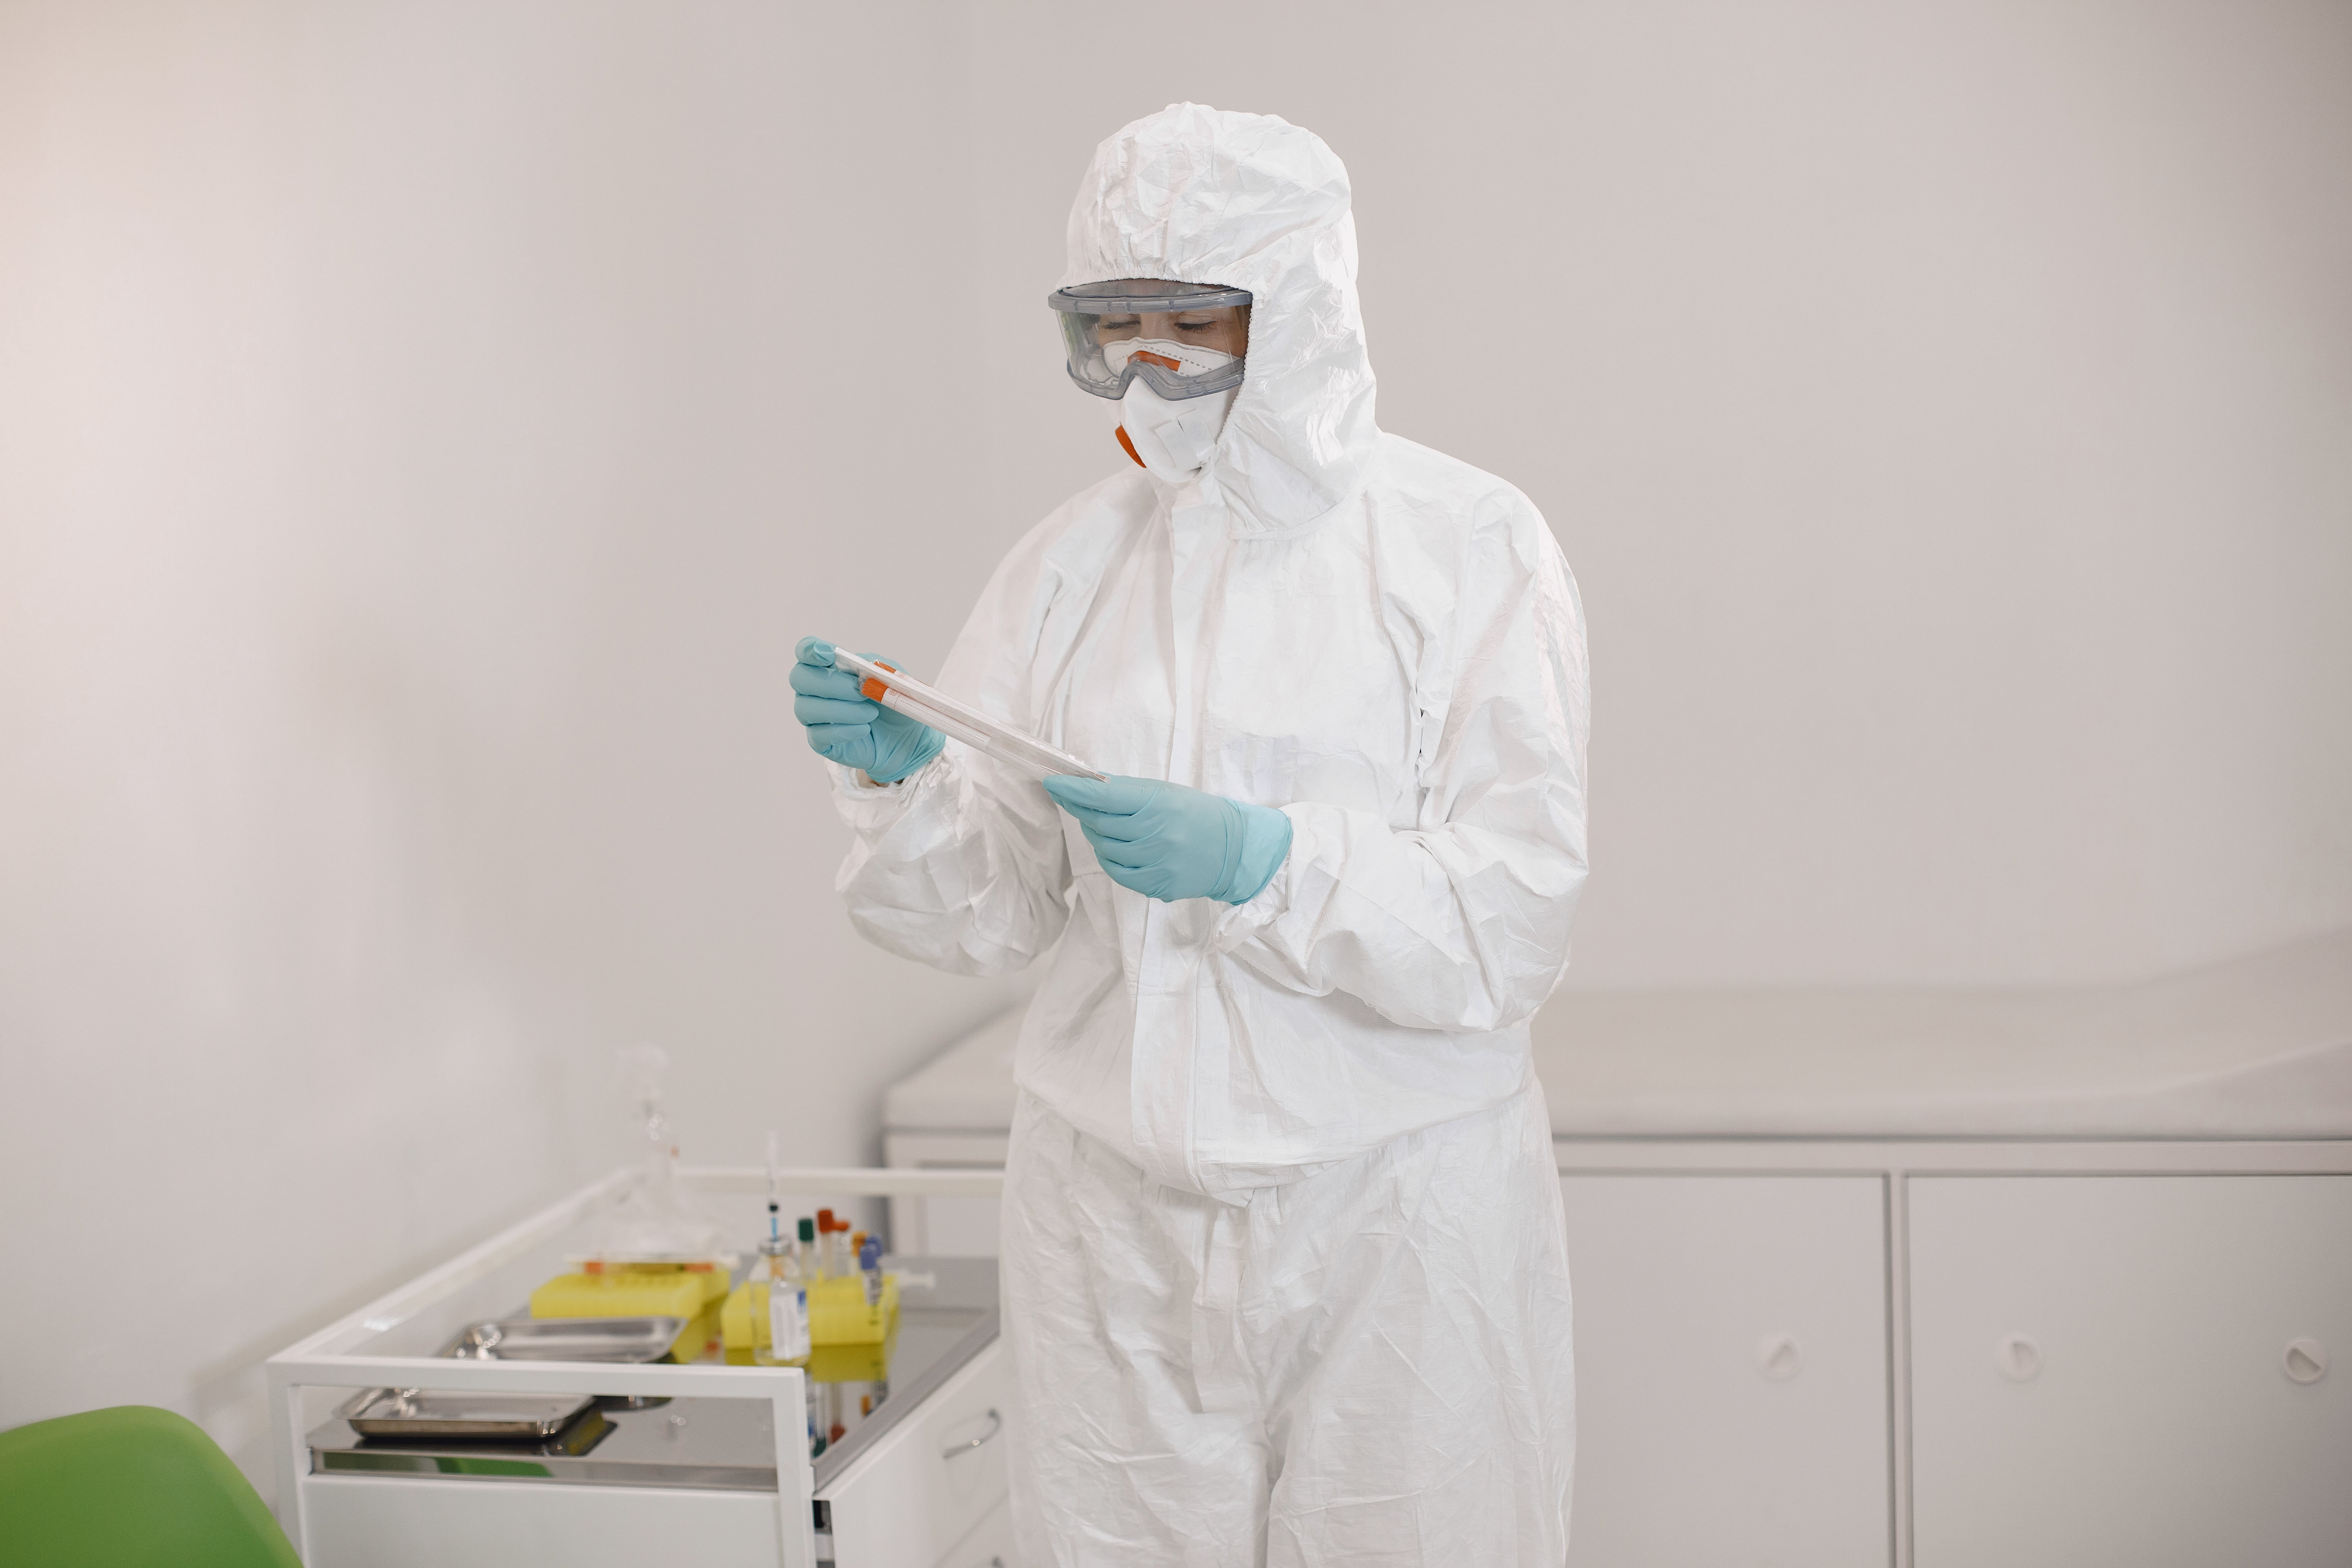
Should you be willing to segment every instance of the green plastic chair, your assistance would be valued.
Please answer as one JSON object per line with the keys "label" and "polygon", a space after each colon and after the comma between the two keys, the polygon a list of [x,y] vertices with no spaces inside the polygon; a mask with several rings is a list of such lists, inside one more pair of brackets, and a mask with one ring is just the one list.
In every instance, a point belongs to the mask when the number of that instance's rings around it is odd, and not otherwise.
{"label": "green plastic chair", "polygon": [[131,1405],[89,1411],[0,1432],[0,1560],[54,1568],[300,1568],[299,1560],[257,1494],[220,1448],[193,1422],[162,1408]]}

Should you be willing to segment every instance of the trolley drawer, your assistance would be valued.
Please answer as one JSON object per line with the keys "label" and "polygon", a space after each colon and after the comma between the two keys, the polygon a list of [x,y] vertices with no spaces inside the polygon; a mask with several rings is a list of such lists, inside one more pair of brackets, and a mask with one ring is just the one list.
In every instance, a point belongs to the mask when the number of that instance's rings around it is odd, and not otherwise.
{"label": "trolley drawer", "polygon": [[872,1449],[861,1455],[817,1494],[830,1523],[832,1561],[841,1568],[932,1568],[1008,1495],[1006,1452],[1013,1413],[1010,1355],[1001,1338],[978,1355]]}

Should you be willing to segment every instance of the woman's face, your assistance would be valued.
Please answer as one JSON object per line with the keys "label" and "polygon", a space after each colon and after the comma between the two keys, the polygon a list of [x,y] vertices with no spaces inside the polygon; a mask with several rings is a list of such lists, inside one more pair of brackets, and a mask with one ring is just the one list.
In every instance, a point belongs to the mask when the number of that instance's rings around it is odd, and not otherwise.
{"label": "woman's face", "polygon": [[1097,321],[1094,332],[1098,342],[1106,343],[1139,338],[1192,344],[1240,357],[1246,353],[1250,306],[1230,306],[1212,309],[1178,310],[1173,311],[1106,315]]}

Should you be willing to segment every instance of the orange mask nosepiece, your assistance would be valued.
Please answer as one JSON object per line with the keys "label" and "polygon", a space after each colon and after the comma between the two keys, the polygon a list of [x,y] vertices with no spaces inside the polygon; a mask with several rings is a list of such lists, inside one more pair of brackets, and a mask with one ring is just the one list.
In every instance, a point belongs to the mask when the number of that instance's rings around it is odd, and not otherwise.
{"label": "orange mask nosepiece", "polygon": [[1115,427],[1115,434],[1119,445],[1139,467],[1148,467],[1138,453],[1122,425]]}
{"label": "orange mask nosepiece", "polygon": [[1131,361],[1142,361],[1175,374],[1182,374],[1184,367],[1174,358],[1150,351],[1138,349],[1129,355]]}

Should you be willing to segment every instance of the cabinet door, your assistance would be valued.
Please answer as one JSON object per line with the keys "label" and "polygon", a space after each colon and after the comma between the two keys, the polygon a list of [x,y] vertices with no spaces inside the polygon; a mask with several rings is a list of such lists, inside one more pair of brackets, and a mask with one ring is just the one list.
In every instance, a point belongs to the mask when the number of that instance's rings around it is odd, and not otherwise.
{"label": "cabinet door", "polygon": [[857,1456],[818,1493],[829,1504],[833,1556],[839,1568],[930,1568],[1008,1495],[1005,1430],[1013,1415],[1009,1352],[1001,1338],[931,1394],[874,1447]]}
{"label": "cabinet door", "polygon": [[[530,1564],[560,1564],[563,1568],[625,1568],[672,1562],[679,1542],[693,1542],[696,1563],[765,1565],[779,1563],[777,1497],[774,1492],[704,1491],[659,1488],[442,1479],[413,1476],[303,1475],[300,1479],[309,1568],[519,1568]],[[0,1544],[0,1561],[17,1562]]]}
{"label": "cabinet door", "polygon": [[1009,1498],[999,1503],[973,1531],[941,1558],[935,1568],[1021,1568],[1014,1545]]}
{"label": "cabinet door", "polygon": [[1570,1175],[1563,1179],[1576,1312],[1578,1450],[1570,1563],[1579,1568],[1886,1565],[1891,1556],[1884,1183],[1876,1177]]}
{"label": "cabinet door", "polygon": [[2234,1563],[2340,1565],[2352,1558],[2352,1398],[2326,1357],[2352,1351],[2352,1176],[1914,1178],[1910,1183],[1915,1555],[1920,1568],[2127,1563],[2137,1568]]}

